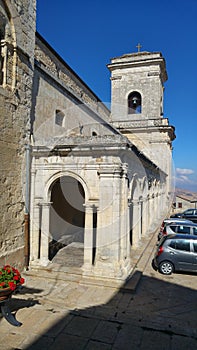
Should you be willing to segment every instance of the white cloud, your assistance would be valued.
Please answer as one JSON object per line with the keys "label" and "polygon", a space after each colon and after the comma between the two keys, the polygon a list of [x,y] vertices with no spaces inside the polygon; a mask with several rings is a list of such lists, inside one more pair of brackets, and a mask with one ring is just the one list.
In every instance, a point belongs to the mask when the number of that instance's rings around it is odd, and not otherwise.
{"label": "white cloud", "polygon": [[176,173],[182,175],[189,175],[194,173],[195,172],[191,169],[177,168],[176,169]]}
{"label": "white cloud", "polygon": [[180,168],[176,168],[176,175],[175,179],[176,187],[188,188],[189,189],[196,188],[197,184],[197,178],[194,170],[190,169]]}

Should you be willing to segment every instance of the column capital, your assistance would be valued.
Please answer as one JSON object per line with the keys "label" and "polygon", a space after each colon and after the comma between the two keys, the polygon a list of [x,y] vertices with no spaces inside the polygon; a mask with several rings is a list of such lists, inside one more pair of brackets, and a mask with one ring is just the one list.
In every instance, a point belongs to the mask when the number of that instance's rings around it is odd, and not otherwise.
{"label": "column capital", "polygon": [[84,203],[83,206],[86,207],[84,208],[88,210],[89,209],[96,211],[98,208],[98,203],[99,203],[98,199],[90,199],[90,200]]}
{"label": "column capital", "polygon": [[121,164],[105,164],[99,166],[98,173],[99,177],[108,177],[113,178],[114,176],[119,177],[121,177],[123,173],[123,169]]}
{"label": "column capital", "polygon": [[49,202],[41,201],[39,204],[40,206],[45,207],[50,207],[51,205],[52,203],[53,205],[53,202]]}

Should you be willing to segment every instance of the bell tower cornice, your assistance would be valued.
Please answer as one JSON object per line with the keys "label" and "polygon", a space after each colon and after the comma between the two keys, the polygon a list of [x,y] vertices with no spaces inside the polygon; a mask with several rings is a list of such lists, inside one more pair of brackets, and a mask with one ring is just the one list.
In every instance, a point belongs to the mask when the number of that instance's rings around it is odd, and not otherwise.
{"label": "bell tower cornice", "polygon": [[152,52],[143,51],[145,52],[130,53],[117,57],[111,59],[111,63],[107,65],[108,69],[112,72],[115,70],[119,69],[121,70],[127,68],[144,67],[148,66],[149,67],[154,66],[152,67],[156,66],[160,67],[160,69],[162,81],[164,83],[168,78],[166,70],[166,65],[165,60],[160,52],[156,52],[150,53]]}

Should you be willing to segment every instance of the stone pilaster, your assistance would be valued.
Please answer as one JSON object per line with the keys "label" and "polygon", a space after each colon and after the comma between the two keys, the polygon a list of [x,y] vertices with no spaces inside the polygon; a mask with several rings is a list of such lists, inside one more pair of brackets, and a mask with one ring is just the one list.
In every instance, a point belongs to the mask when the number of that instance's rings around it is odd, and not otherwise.
{"label": "stone pilaster", "polygon": [[41,221],[41,232],[40,251],[40,264],[45,266],[46,265],[48,264],[49,260],[48,261],[49,245],[49,224],[50,210],[51,202],[42,202],[41,205],[42,218]]}

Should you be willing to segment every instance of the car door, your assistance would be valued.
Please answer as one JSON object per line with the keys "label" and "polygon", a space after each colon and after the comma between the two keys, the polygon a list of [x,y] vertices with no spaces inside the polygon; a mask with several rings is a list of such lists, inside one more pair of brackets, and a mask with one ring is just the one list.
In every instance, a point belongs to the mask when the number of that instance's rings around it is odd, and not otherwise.
{"label": "car door", "polygon": [[192,243],[192,247],[193,253],[192,252],[193,256],[193,269],[196,273],[197,271],[197,240],[194,240]]}
{"label": "car door", "polygon": [[188,271],[193,271],[194,269],[194,254],[191,248],[190,241],[189,239],[177,239],[175,244],[176,256],[176,265],[179,270]]}

